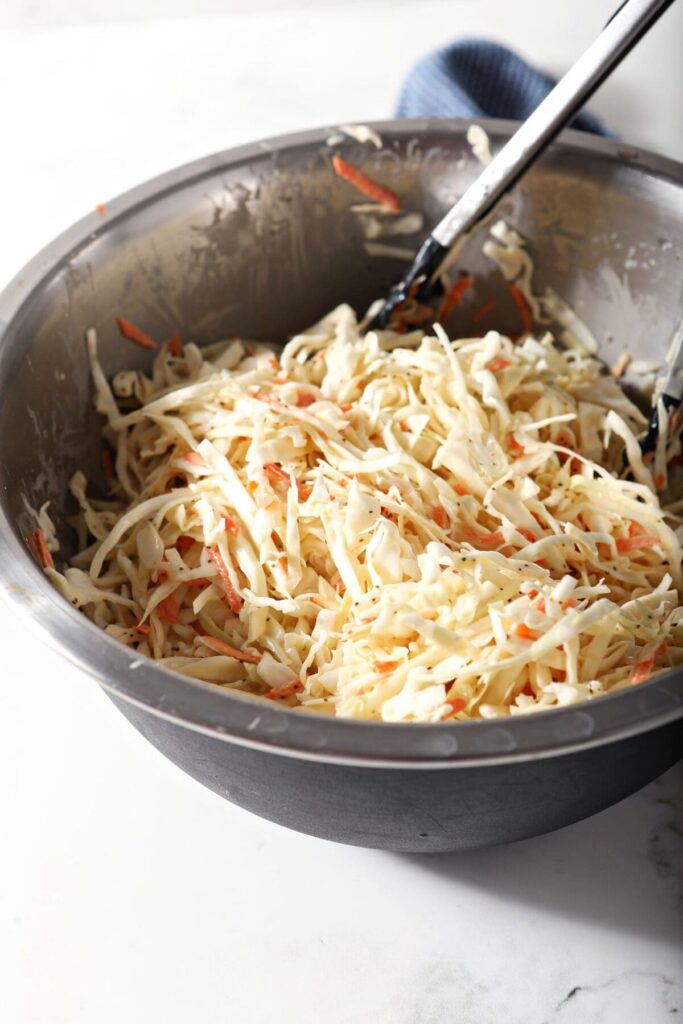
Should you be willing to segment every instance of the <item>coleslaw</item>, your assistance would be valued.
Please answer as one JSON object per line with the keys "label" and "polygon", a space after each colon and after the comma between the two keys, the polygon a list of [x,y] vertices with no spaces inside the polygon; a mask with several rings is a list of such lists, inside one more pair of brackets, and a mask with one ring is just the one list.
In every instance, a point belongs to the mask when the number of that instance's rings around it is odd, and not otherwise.
{"label": "coleslaw", "polygon": [[[563,324],[563,343],[528,332],[516,343],[496,331],[452,341],[439,323],[363,333],[353,309],[343,304],[277,352],[236,338],[203,349],[176,341],[159,349],[149,373],[119,372],[110,385],[99,363],[94,330],[86,335],[93,380],[111,461],[108,498],[94,498],[81,472],[70,481],[81,550],[63,572],[47,563],[45,571],[59,591],[109,635],[165,667],[199,680],[265,697],[299,710],[357,719],[428,722],[503,717],[575,703],[632,685],[683,661],[682,557],[679,506],[662,507],[653,480],[681,450],[678,441],[646,466],[636,440],[646,419],[593,354],[586,327],[572,318],[557,296],[533,298],[537,319],[552,314]],[[509,268],[516,241],[499,226],[491,256]],[[523,283],[526,265],[520,256],[511,278]],[[42,526],[53,525],[42,508]]]}

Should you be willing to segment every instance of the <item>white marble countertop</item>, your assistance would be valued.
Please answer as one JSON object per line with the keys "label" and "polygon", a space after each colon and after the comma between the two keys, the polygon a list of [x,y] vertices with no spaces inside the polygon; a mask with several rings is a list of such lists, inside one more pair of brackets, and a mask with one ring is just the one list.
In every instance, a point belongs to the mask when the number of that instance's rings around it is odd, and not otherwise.
{"label": "white marble countertop", "polygon": [[[178,771],[132,730],[92,682],[46,650],[4,608],[0,608],[0,644],[5,652],[0,687],[0,1003],[7,1024],[186,1024],[272,1024],[665,1024],[683,1012],[683,765],[612,810],[552,835],[494,850],[442,856],[400,856],[336,846],[280,829],[223,802]],[[0,89],[5,147],[0,180],[0,285],[46,241],[97,203],[177,163],[256,137],[318,124],[388,116],[406,67],[424,51],[457,36],[492,32],[556,72],[566,66],[608,14],[615,0],[558,4],[541,21],[538,0],[468,0],[368,3],[198,0],[190,21],[180,0],[119,0],[114,15],[104,2],[6,0],[0,13]],[[593,104],[628,140],[683,157],[683,76],[679,56],[683,10],[677,4]]]}

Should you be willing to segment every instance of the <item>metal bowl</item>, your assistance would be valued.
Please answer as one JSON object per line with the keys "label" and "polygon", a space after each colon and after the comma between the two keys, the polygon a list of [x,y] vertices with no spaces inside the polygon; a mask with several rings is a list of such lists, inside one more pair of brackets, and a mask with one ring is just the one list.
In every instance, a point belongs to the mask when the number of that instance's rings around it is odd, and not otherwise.
{"label": "metal bowl", "polygon": [[[177,328],[201,345],[233,333],[280,340],[344,300],[362,310],[396,278],[402,263],[365,252],[357,215],[348,208],[356,197],[330,168],[329,129],[262,142],[200,160],[135,189],[74,226],[35,258],[0,296],[0,590],[58,651],[94,676],[127,718],[170,759],[219,794],[271,820],[331,840],[403,851],[438,851],[488,845],[528,837],[578,820],[623,798],[669,767],[683,751],[683,671],[673,672],[636,688],[574,707],[503,720],[439,725],[395,725],[331,720],[292,711],[170,673],[111,640],[56,594],[31,559],[22,538],[31,527],[23,499],[36,506],[49,499],[68,556],[71,537],[66,481],[78,467],[101,486],[99,429],[83,338],[86,327],[97,328],[106,373],[145,363],[148,354],[120,340],[113,318],[121,313],[161,339]],[[500,214],[532,241],[539,288],[551,284],[589,322],[609,363],[625,345],[642,358],[662,359],[682,311],[683,165],[569,131],[501,206]],[[419,120],[377,124],[384,146],[378,151],[346,138],[337,148],[400,192],[405,209],[421,210],[429,227],[478,172],[461,122]],[[500,328],[515,330],[514,306],[507,307],[497,270],[481,255],[481,235],[471,241],[461,260],[500,301]],[[509,123],[486,124],[495,148],[513,131]],[[414,249],[418,238],[406,238],[399,244]],[[452,331],[472,329],[456,319]]]}

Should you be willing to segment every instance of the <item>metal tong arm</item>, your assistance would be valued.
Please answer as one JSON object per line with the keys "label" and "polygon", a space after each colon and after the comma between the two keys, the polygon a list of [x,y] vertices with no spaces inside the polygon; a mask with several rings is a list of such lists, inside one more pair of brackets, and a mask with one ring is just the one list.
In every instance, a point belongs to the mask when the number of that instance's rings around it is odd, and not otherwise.
{"label": "metal tong arm", "polygon": [[489,213],[501,196],[511,188],[534,160],[574,116],[610,73],[674,0],[628,0],[619,9],[594,41],[504,146],[431,233],[442,246],[448,247]]}
{"label": "metal tong arm", "polygon": [[538,155],[542,152],[573,117],[614,68],[674,0],[626,0],[605,26],[600,34],[497,154],[438,224],[424,243],[402,280],[393,287],[384,305],[371,321],[371,327],[385,326],[393,309],[406,298],[414,284],[422,285],[421,294],[425,295],[433,278],[453,245],[490,213],[498,201],[519,179]]}

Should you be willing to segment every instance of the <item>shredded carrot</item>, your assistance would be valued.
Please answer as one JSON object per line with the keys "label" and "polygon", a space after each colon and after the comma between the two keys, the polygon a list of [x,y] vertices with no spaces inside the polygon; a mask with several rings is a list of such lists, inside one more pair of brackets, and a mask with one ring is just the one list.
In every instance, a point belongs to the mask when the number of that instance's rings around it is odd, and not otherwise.
{"label": "shredded carrot", "polygon": [[469,492],[466,489],[456,483],[453,488],[456,494],[457,494],[461,497],[469,496]]}
{"label": "shredded carrot", "polygon": [[156,350],[158,346],[148,335],[135,325],[129,321],[117,316],[116,321],[120,331],[123,336],[146,349]]}
{"label": "shredded carrot", "polygon": [[515,437],[511,435],[508,439],[508,448],[513,452],[521,456],[524,454],[525,450],[524,446],[519,443]]}
{"label": "shredded carrot", "polygon": [[647,535],[639,535],[626,538],[621,538],[617,539],[616,544],[617,550],[621,553],[625,553],[653,546],[661,543],[658,537]]}
{"label": "shredded carrot", "polygon": [[543,614],[547,613],[546,612],[546,606],[544,597],[540,597],[535,603],[534,607]]}
{"label": "shredded carrot", "polygon": [[350,164],[336,153],[332,158],[332,164],[336,174],[347,181],[372,200],[385,206],[393,212],[398,212],[400,208],[400,201],[397,195],[387,187],[379,184],[355,166]]}
{"label": "shredded carrot", "polygon": [[475,280],[473,276],[467,275],[462,275],[454,285],[447,291],[442,300],[437,315],[437,320],[441,323],[446,319],[454,307],[459,306],[465,293],[474,284]]}
{"label": "shredded carrot", "polygon": [[102,451],[102,463],[104,475],[107,480],[111,480],[114,476],[114,465],[112,455],[110,449],[105,446]]}
{"label": "shredded carrot", "polygon": [[279,365],[278,360],[274,357],[269,357],[267,361],[271,368],[275,369],[275,370],[279,369]]}
{"label": "shredded carrot", "polygon": [[342,596],[346,593],[346,587],[341,577],[334,583],[334,588],[339,595]]}
{"label": "shredded carrot", "polygon": [[179,619],[179,606],[175,598],[170,595],[160,602],[156,609],[159,619],[165,620],[172,624],[178,623]]}
{"label": "shredded carrot", "polygon": [[168,343],[168,348],[171,355],[178,358],[181,354],[181,340],[179,332],[175,331],[172,335]]}
{"label": "shredded carrot", "polygon": [[438,527],[444,529],[449,526],[449,519],[445,509],[444,509],[442,505],[435,505],[431,512],[431,517]]}
{"label": "shredded carrot", "polygon": [[198,452],[194,451],[189,451],[182,456],[185,461],[193,465],[200,466],[204,466],[204,459]]}
{"label": "shredded carrot", "polygon": [[187,586],[192,587],[204,587],[212,585],[214,581],[206,577],[198,577],[187,581]]}
{"label": "shredded carrot", "polygon": [[514,632],[516,636],[532,641],[539,639],[539,634],[528,627],[523,623],[516,625]]}
{"label": "shredded carrot", "polygon": [[238,614],[243,606],[243,601],[241,597],[235,589],[230,578],[227,567],[220,550],[218,547],[210,547],[206,549],[210,559],[215,566],[222,583],[225,590],[229,607],[234,614]]}
{"label": "shredded carrot", "polygon": [[486,364],[486,369],[494,373],[498,371],[506,368],[511,365],[510,360],[501,357],[497,357]]}
{"label": "shredded carrot", "polygon": [[275,700],[280,700],[287,699],[304,688],[300,680],[296,679],[291,682],[270,690],[264,695],[266,699]]}
{"label": "shredded carrot", "polygon": [[151,628],[149,624],[138,624],[135,628],[137,632],[138,632],[146,636],[151,632]]}
{"label": "shredded carrot", "polygon": [[647,681],[650,677],[655,663],[655,655],[653,655],[648,658],[635,664],[631,677],[631,683],[636,684]]}
{"label": "shredded carrot", "polygon": [[209,635],[202,635],[202,643],[210,649],[217,653],[226,655],[242,661],[258,664],[261,660],[261,656],[248,652],[244,652],[221,640]]}
{"label": "shredded carrot", "polygon": [[400,665],[400,661],[380,661],[378,659],[375,663],[375,670],[381,673],[385,673],[393,671]]}
{"label": "shredded carrot", "polygon": [[104,216],[106,211],[105,204],[103,203],[97,203],[95,208],[98,214],[102,217]]}
{"label": "shredded carrot", "polygon": [[527,528],[519,527],[518,532],[530,543],[534,543],[537,539],[533,532]]}
{"label": "shredded carrot", "polygon": [[473,312],[472,317],[473,322],[478,322],[486,317],[498,305],[495,299],[491,299]]}
{"label": "shredded carrot", "polygon": [[298,389],[296,397],[296,403],[297,407],[306,407],[314,403],[318,400],[316,396],[310,392],[299,390]]}
{"label": "shredded carrot", "polygon": [[533,317],[527,301],[519,287],[513,283],[508,283],[507,288],[518,310],[521,319],[524,332],[529,333],[533,328]]}
{"label": "shredded carrot", "polygon": [[34,559],[43,569],[48,568],[54,568],[54,561],[52,555],[47,546],[42,529],[38,528],[27,535],[26,540],[27,545]]}
{"label": "shredded carrot", "polygon": [[451,706],[453,713],[456,714],[463,710],[468,705],[468,699],[456,695],[451,697],[446,698],[445,703]]}
{"label": "shredded carrot", "polygon": [[663,489],[666,481],[666,477],[664,473],[660,473],[655,477],[654,484],[655,482],[655,487],[659,490]]}
{"label": "shredded carrot", "polygon": [[195,542],[194,538],[188,535],[180,535],[177,540],[175,545],[176,549],[181,550],[186,550],[193,546]]}
{"label": "shredded carrot", "polygon": [[480,534],[475,530],[468,528],[466,531],[471,538],[482,543],[499,543],[503,541],[504,537],[501,530],[497,530]]}
{"label": "shredded carrot", "polygon": [[296,479],[296,484],[298,495],[299,501],[305,502],[308,498],[312,492],[313,488],[304,484],[300,481]]}
{"label": "shredded carrot", "polygon": [[500,544],[505,540],[502,529],[494,529],[486,534],[480,534],[479,540],[486,544]]}
{"label": "shredded carrot", "polygon": [[574,598],[570,598],[561,605],[563,611],[565,611],[571,608],[576,607],[578,601]]}
{"label": "shredded carrot", "polygon": [[353,408],[353,404],[351,403],[346,403],[339,406],[340,410],[345,413],[349,412]]}
{"label": "shredded carrot", "polygon": [[291,481],[290,474],[285,471],[281,466],[276,463],[269,463],[264,465],[264,469],[268,477],[271,484],[278,482],[285,482],[289,485]]}
{"label": "shredded carrot", "polygon": [[237,536],[240,531],[239,525],[235,519],[227,513],[223,513],[222,516],[225,524],[226,532],[233,536]]}

